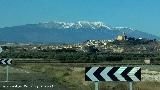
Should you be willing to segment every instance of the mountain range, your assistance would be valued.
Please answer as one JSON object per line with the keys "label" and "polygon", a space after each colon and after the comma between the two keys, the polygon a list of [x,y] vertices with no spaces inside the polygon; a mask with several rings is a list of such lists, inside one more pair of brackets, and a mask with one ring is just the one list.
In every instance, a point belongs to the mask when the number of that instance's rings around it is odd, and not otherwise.
{"label": "mountain range", "polygon": [[157,36],[150,34],[137,30],[127,27],[113,27],[102,22],[96,22],[80,21],[72,23],[64,22],[60,22],[53,21],[49,22],[46,22],[34,24],[29,24],[16,26],[0,28],[0,41],[7,42],[19,42],[26,43],[30,42],[35,43],[33,42],[50,43],[79,43],[88,40],[114,40],[118,35],[122,35],[124,31],[128,37],[142,38],[153,39],[157,39],[159,40],[160,38]]}

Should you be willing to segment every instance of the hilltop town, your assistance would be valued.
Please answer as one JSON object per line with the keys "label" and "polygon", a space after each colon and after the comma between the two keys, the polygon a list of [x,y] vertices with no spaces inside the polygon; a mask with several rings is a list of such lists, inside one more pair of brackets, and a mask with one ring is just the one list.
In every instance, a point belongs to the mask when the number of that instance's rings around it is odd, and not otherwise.
{"label": "hilltop town", "polygon": [[143,38],[141,38],[127,37],[124,32],[122,35],[117,35],[119,36],[115,37],[115,40],[87,40],[81,43],[75,44],[52,44],[48,45],[44,44],[18,44],[8,43],[0,46],[2,47],[4,51],[0,56],[2,58],[13,58],[20,59],[18,58],[41,59],[51,59],[56,61],[65,62],[98,62],[117,61],[122,61],[126,60],[126,61],[130,60],[138,62],[147,59],[154,61],[159,61],[160,59],[159,55],[160,49],[160,42],[155,39],[154,40],[150,40]]}

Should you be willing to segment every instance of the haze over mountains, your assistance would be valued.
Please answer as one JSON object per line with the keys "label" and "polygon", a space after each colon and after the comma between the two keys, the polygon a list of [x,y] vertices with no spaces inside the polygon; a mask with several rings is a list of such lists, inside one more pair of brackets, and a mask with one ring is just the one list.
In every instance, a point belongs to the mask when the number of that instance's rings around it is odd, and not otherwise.
{"label": "haze over mountains", "polygon": [[123,34],[123,32],[125,32],[127,36],[132,37],[141,38],[156,39],[160,39],[159,37],[143,32],[127,27],[114,27],[107,25],[102,22],[92,22],[84,21],[81,21],[73,23],[61,22],[49,22],[34,24],[29,24],[17,26],[10,27],[0,28],[0,41],[7,42],[18,42],[27,43],[32,42],[32,43],[36,42],[47,43],[77,43],[82,42],[88,40],[113,40],[119,35]]}

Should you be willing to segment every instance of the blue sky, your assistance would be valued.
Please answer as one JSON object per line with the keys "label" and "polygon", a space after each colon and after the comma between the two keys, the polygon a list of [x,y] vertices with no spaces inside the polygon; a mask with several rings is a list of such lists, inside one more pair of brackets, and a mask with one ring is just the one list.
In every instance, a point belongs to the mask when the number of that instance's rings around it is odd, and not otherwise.
{"label": "blue sky", "polygon": [[19,25],[35,23],[41,22],[54,21],[65,21],[69,22],[84,21],[101,21],[109,25],[114,26],[125,26],[137,29],[141,31],[150,33],[155,35],[160,36],[160,6],[160,0],[0,0],[0,27],[12,26]]}

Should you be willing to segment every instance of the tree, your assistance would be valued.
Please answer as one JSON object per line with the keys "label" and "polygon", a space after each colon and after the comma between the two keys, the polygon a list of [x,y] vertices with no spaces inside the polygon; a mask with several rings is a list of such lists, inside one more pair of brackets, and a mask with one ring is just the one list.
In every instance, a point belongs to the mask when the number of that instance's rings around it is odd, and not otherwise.
{"label": "tree", "polygon": [[94,46],[88,46],[84,48],[89,52],[99,52],[99,50]]}

